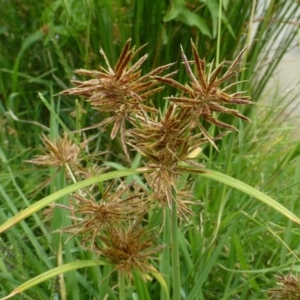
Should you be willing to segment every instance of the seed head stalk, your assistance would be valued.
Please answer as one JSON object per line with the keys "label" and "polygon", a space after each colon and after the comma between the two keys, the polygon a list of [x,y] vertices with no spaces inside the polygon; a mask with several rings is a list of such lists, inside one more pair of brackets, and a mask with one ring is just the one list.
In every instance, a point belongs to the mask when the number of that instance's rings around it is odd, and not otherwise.
{"label": "seed head stalk", "polygon": [[180,273],[179,254],[178,233],[178,214],[177,209],[176,194],[176,190],[173,186],[172,189],[172,194],[173,198],[172,205],[172,210],[171,231],[171,241],[172,263],[172,268],[173,290],[173,299],[175,300],[179,300],[181,299],[180,294]]}
{"label": "seed head stalk", "polygon": [[[68,173],[70,177],[74,184],[78,182],[77,181],[72,170],[69,165],[70,164],[66,164],[65,166]],[[83,194],[81,190],[78,190],[78,192],[82,197],[83,195]]]}
{"label": "seed head stalk", "polygon": [[119,270],[118,273],[119,289],[119,300],[126,300],[126,296],[125,283],[125,274],[124,272]]}
{"label": "seed head stalk", "polygon": [[[162,253],[160,261],[160,273],[164,276],[168,289],[168,294],[171,286],[170,282],[171,276],[169,276],[170,268],[170,260],[171,250],[170,252],[171,246],[171,234],[170,236],[171,228],[171,221],[170,210],[168,206],[167,205],[165,212],[164,220],[163,235],[163,243],[167,246]],[[166,300],[165,296],[165,292],[162,287],[161,292],[160,299],[165,300]]]}

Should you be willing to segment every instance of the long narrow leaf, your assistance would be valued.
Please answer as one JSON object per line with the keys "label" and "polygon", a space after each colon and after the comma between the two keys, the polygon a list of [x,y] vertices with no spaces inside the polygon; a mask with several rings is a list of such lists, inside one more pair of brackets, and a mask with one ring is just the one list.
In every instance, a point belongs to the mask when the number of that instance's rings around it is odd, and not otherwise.
{"label": "long narrow leaf", "polygon": [[110,172],[108,173],[93,177],[77,183],[69,186],[58,191],[46,197],[35,203],[16,215],[12,218],[0,226],[0,233],[2,233],[14,225],[28,217],[48,205],[64,196],[69,194],[75,191],[91,185],[100,182],[116,178],[137,174],[146,171],[142,168],[133,170],[128,169],[117,171]]}
{"label": "long narrow leaf", "polygon": [[34,287],[35,286],[40,283],[55,277],[63,273],[64,273],[82,268],[94,266],[107,265],[107,263],[103,261],[99,260],[98,261],[90,260],[84,260],[80,261],[77,261],[60,266],[52,269],[29,280],[13,290],[10,294],[0,299],[1,300],[5,300],[22,293],[30,288]]}
{"label": "long narrow leaf", "polygon": [[270,207],[271,207],[287,217],[288,218],[298,224],[300,224],[300,219],[294,214],[278,202],[262,192],[256,189],[241,181],[219,172],[211,170],[208,170],[207,174],[206,172],[200,175],[223,183],[241,191],[261,201]]}

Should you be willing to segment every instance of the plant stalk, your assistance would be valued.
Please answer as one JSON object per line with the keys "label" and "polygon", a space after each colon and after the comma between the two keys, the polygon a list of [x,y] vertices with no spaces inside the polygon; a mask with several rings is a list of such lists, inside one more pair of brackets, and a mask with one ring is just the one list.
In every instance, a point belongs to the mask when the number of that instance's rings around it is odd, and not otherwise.
{"label": "plant stalk", "polygon": [[126,300],[125,285],[125,273],[121,271],[118,272],[119,288],[119,300]]}
{"label": "plant stalk", "polygon": [[174,187],[172,187],[172,193],[173,197],[172,204],[172,213],[171,211],[172,218],[171,227],[172,225],[171,232],[171,246],[172,258],[172,269],[173,289],[173,300],[179,300],[181,299],[180,292],[180,273],[179,254],[178,233],[178,225],[177,208],[176,195],[176,191]]}

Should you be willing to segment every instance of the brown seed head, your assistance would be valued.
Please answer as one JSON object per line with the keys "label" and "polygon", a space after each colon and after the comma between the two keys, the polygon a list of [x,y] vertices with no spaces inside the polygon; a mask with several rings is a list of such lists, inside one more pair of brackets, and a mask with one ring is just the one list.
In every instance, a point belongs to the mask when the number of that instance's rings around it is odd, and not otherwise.
{"label": "brown seed head", "polygon": [[294,276],[290,274],[286,275],[288,276],[279,275],[281,276],[276,276],[278,284],[280,285],[280,287],[267,290],[269,295],[271,300],[299,300],[300,298],[300,277],[298,276]]}
{"label": "brown seed head", "polygon": [[41,139],[44,145],[41,149],[44,153],[43,155],[37,155],[31,160],[25,161],[27,162],[42,166],[48,167],[50,166],[57,167],[61,167],[65,165],[74,166],[79,166],[79,162],[83,159],[79,157],[82,151],[81,149],[85,147],[88,141],[82,142],[79,147],[66,133],[63,137],[58,137],[56,141],[52,141],[43,134],[42,133]]}
{"label": "brown seed head", "polygon": [[198,134],[196,139],[192,134],[190,129],[190,119],[188,110],[178,109],[176,105],[170,105],[167,109],[165,115],[154,119],[147,116],[146,118],[137,116],[138,121],[134,123],[135,128],[128,131],[129,144],[149,160],[149,163],[160,165],[165,168],[171,169],[180,162],[185,161],[191,151],[203,144],[204,140],[200,139]]}
{"label": "brown seed head", "polygon": [[153,266],[149,262],[150,259],[154,259],[154,255],[164,248],[163,244],[159,246],[154,246],[153,242],[154,238],[153,234],[146,229],[141,227],[140,221],[132,224],[127,227],[113,228],[111,227],[106,229],[100,236],[100,238],[102,245],[97,247],[100,255],[108,259],[115,266],[115,270],[127,273],[131,277],[131,271],[135,270],[147,273],[155,270]]}
{"label": "brown seed head", "polygon": [[144,101],[159,91],[164,87],[156,87],[159,82],[151,77],[156,75],[169,68],[172,64],[159,67],[148,74],[141,76],[141,66],[147,58],[147,54],[140,58],[137,62],[130,66],[132,60],[142,47],[135,49],[135,47],[130,48],[131,42],[130,38],[125,45],[117,62],[113,70],[102,48],[99,53],[103,56],[107,66],[107,70],[101,67],[101,71],[92,71],[81,69],[76,71],[77,74],[94,78],[84,81],[73,80],[72,82],[76,87],[63,91],[61,94],[79,95],[85,97],[94,109],[101,112],[112,112],[113,116],[104,120],[101,122],[85,129],[101,127],[105,126],[110,123],[114,124],[111,134],[111,140],[115,137],[118,131],[120,131],[122,145],[127,156],[128,156],[125,139],[125,121],[130,120],[129,115],[144,112],[156,112],[157,110],[151,105],[145,105]]}
{"label": "brown seed head", "polygon": [[[193,62],[188,61],[181,46],[181,53],[183,62],[187,73],[190,79],[190,84],[183,85],[172,79],[155,76],[153,78],[160,81],[175,87],[182,91],[182,95],[177,97],[167,97],[168,100],[184,108],[189,110],[191,116],[194,124],[197,124],[203,134],[210,139],[209,135],[200,123],[199,118],[223,128],[230,130],[235,130],[237,129],[233,126],[218,120],[213,116],[213,112],[230,114],[247,121],[250,120],[236,110],[228,108],[223,105],[234,104],[250,104],[249,97],[243,95],[244,92],[238,92],[231,94],[227,93],[228,90],[240,82],[236,82],[225,87],[221,87],[222,84],[235,76],[240,71],[235,69],[240,60],[245,49],[240,53],[224,75],[220,76],[224,63],[222,63],[213,71],[207,71],[207,68],[205,60],[201,60],[199,56],[196,47],[192,41],[192,48],[194,60]],[[190,64],[194,64],[196,69],[196,75],[193,73]]]}
{"label": "brown seed head", "polygon": [[124,188],[122,187],[115,192],[111,192],[113,182],[104,193],[101,200],[98,203],[93,196],[82,196],[78,194],[74,194],[74,203],[67,207],[68,206],[57,205],[70,211],[71,211],[71,219],[73,220],[74,224],[59,230],[73,235],[69,238],[71,238],[75,235],[79,235],[85,247],[89,244],[91,249],[94,247],[96,238],[100,231],[108,227],[118,227],[122,222],[134,219],[144,211],[145,207],[143,204],[143,195],[139,194],[131,195],[130,188],[134,185],[132,184]]}
{"label": "brown seed head", "polygon": [[[181,108],[172,103],[167,109],[164,115],[159,118],[154,119],[149,116],[137,118],[137,120],[134,124],[135,128],[128,131],[129,144],[140,153],[145,159],[145,165],[147,169],[152,171],[145,175],[147,182],[153,191],[154,198],[163,204],[171,205],[173,200],[172,193],[172,188],[176,189],[177,178],[179,174],[193,164],[192,160],[191,153],[209,141],[207,138],[203,138],[203,134],[194,134],[191,125],[189,110]],[[193,170],[197,165],[197,170],[203,170],[202,166],[194,163]]]}

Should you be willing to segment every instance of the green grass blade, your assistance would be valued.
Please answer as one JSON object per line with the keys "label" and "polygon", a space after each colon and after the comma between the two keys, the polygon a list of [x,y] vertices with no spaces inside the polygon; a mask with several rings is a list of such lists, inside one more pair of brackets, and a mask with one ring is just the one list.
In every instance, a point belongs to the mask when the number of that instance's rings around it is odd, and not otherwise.
{"label": "green grass blade", "polygon": [[230,227],[224,236],[223,236],[218,245],[214,250],[213,253],[206,264],[204,268],[199,275],[194,284],[192,289],[187,298],[187,300],[191,300],[198,299],[195,297],[201,293],[203,284],[207,278],[211,270],[214,266],[218,257],[223,249],[224,245],[227,241],[227,240],[233,229],[233,227],[231,227],[231,229]]}
{"label": "green grass blade", "polygon": [[156,279],[160,284],[162,288],[162,289],[165,293],[165,299],[170,300],[169,294],[168,291],[168,287],[165,280],[164,279],[162,275],[158,272],[151,272],[152,276],[156,278]]}
{"label": "green grass blade", "polygon": [[21,212],[17,214],[12,218],[0,226],[0,233],[5,231],[14,225],[28,217],[53,202],[59,199],[64,196],[69,194],[75,191],[99,182],[121,177],[125,176],[134,175],[140,173],[144,171],[144,169],[138,169],[134,170],[126,169],[127,170],[115,171],[111,172],[87,179],[62,189],[44,198],[30,206]]}
{"label": "green grass blade", "polygon": [[106,262],[99,260],[95,261],[91,260],[86,260],[88,261],[78,261],[66,264],[65,265],[54,268],[35,277],[22,284],[15,289],[8,295],[7,296],[0,299],[1,300],[5,300],[24,292],[25,291],[39,284],[40,283],[55,277],[61,274],[82,268],[90,267],[95,266],[107,265],[107,262]]}
{"label": "green grass blade", "polygon": [[141,278],[138,272],[133,272],[134,282],[135,287],[137,295],[138,295],[139,299],[151,300],[145,281],[142,279]]}
{"label": "green grass blade", "polygon": [[267,195],[239,180],[231,177],[227,175],[216,171],[210,170],[207,171],[209,172],[201,174],[201,176],[209,178],[223,183],[241,191],[261,201],[279,212],[298,224],[300,224],[300,219],[294,214],[282,205]]}

